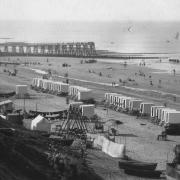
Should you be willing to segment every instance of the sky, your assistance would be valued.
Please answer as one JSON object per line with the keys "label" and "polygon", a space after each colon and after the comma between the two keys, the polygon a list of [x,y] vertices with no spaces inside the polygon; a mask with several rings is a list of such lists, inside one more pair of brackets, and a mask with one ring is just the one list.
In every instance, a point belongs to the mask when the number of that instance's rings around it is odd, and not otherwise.
{"label": "sky", "polygon": [[180,21],[180,0],[0,0],[0,20],[18,20],[57,21],[130,21],[128,20],[137,21]]}

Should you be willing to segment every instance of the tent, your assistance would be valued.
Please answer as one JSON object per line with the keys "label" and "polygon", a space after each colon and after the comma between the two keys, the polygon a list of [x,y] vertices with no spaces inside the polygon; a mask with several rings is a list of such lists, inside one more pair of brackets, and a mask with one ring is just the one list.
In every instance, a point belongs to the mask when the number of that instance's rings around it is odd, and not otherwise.
{"label": "tent", "polygon": [[47,119],[40,115],[39,115],[34,119],[32,120],[31,125],[31,130],[35,130],[42,131],[50,132],[50,128],[51,124],[50,123]]}
{"label": "tent", "polygon": [[94,147],[101,147],[103,152],[107,154],[112,157],[119,158],[124,158],[125,152],[125,146],[126,145],[122,144],[115,143],[109,140],[103,136],[99,135],[96,139],[95,137],[94,143]]}

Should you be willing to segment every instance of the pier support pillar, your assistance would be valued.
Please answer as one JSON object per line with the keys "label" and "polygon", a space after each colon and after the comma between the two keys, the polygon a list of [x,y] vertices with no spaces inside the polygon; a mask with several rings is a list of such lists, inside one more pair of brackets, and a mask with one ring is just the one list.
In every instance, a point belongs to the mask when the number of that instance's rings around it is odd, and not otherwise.
{"label": "pier support pillar", "polygon": [[37,55],[38,53],[38,46],[33,46],[33,54]]}

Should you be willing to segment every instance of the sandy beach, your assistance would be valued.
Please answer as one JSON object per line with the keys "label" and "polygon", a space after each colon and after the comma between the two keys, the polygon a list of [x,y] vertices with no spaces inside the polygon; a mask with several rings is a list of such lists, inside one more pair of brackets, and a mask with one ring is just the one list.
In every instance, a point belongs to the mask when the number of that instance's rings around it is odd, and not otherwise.
{"label": "sandy beach", "polygon": [[[103,101],[105,92],[116,92],[134,97],[138,97],[146,101],[150,101],[159,104],[167,103],[167,106],[180,110],[180,91],[179,93],[180,83],[178,75],[174,75],[169,73],[153,73],[155,70],[147,66],[140,66],[135,63],[131,63],[127,61],[127,65],[125,67],[123,59],[120,63],[113,63],[102,61],[90,64],[84,63],[80,63],[86,59],[68,58],[48,58],[48,63],[46,57],[18,57],[19,61],[22,65],[18,66],[8,65],[5,68],[4,64],[0,66],[0,91],[10,91],[15,90],[15,84],[26,84],[30,86],[33,77],[37,77],[50,70],[54,76],[54,79],[65,81],[64,74],[68,73],[70,84],[75,84],[90,88],[93,90],[93,94],[96,101]],[[146,120],[148,119],[136,119],[136,117],[109,110],[108,114],[100,107],[96,107],[96,114],[101,117],[102,121],[106,122],[110,119],[120,120],[123,124],[118,126],[119,134],[124,134],[127,136],[120,136],[116,137],[116,142],[126,144],[127,155],[135,159],[151,162],[158,162],[158,170],[164,170],[166,162],[171,162],[173,158],[173,149],[176,144],[180,143],[180,137],[176,136],[168,136],[168,141],[157,141],[156,139],[158,134],[162,131],[162,127],[156,126]],[[67,108],[67,106],[65,98],[47,94],[35,92],[29,88],[31,99],[26,99],[25,106],[26,110],[33,110],[37,109],[43,111],[50,111],[63,110]],[[104,174],[102,169],[108,169],[108,162],[112,163],[112,167],[117,170],[119,175],[115,178],[118,179],[121,175],[122,179],[127,179],[117,169],[117,165],[118,159],[113,159],[102,153],[94,151],[89,153],[89,157],[91,157],[92,168],[95,169],[96,173],[107,179]],[[24,104],[23,100],[17,99],[12,99],[16,108],[23,108]],[[107,161],[100,171],[94,167],[102,161],[101,157],[105,158]],[[8,76],[8,73],[3,70],[11,70],[15,68],[18,70],[17,76]],[[120,85],[117,87],[111,87],[112,81]],[[61,65],[65,62],[70,65],[68,68]],[[30,62],[32,63],[24,67],[23,62]],[[17,57],[10,57],[10,60],[16,61]],[[7,60],[7,58],[1,57],[1,61]],[[139,74],[145,74],[145,77]],[[37,62],[36,66],[33,62]],[[161,84],[159,84],[159,80],[161,80]],[[153,86],[150,83],[152,80]],[[100,71],[102,76],[100,76]],[[97,156],[100,158],[95,158]]]}

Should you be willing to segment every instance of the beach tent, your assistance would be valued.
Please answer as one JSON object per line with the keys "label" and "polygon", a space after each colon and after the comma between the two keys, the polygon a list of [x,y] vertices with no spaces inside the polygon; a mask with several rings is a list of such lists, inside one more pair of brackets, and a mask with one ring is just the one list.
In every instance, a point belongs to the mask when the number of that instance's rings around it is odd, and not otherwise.
{"label": "beach tent", "polygon": [[50,132],[50,123],[47,119],[40,115],[39,115],[34,119],[32,120],[31,125],[31,130],[35,130],[42,131]]}
{"label": "beach tent", "polygon": [[112,157],[119,158],[124,158],[125,152],[125,146],[126,145],[122,144],[115,143],[109,140],[103,136],[100,135],[96,137],[93,144],[94,147],[98,147],[99,148],[105,153]]}

